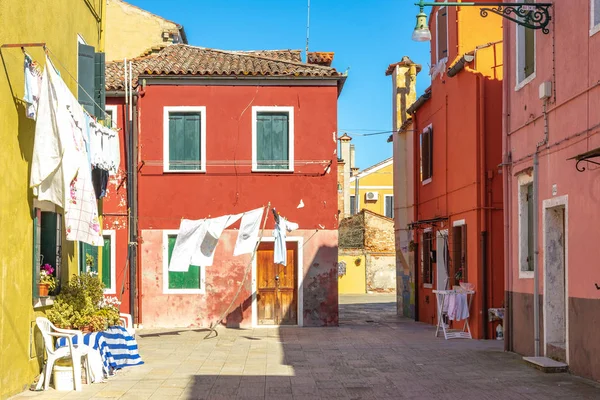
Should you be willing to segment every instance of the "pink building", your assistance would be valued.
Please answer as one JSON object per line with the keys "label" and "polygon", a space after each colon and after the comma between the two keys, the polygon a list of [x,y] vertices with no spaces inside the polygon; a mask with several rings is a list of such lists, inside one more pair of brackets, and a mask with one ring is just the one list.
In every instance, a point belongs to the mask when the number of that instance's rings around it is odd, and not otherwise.
{"label": "pink building", "polygon": [[[574,374],[600,380],[600,341],[597,330],[600,319],[600,279],[598,233],[596,224],[600,217],[600,169],[591,162],[600,161],[600,68],[600,11],[595,0],[558,0],[553,2],[548,35],[538,30],[528,30],[513,23],[504,24],[505,53],[504,58],[503,169],[505,189],[505,259],[507,263],[505,282],[508,312],[505,329],[507,349],[528,356],[537,355],[563,360]],[[534,270],[538,271],[537,275],[539,296],[535,299]]]}

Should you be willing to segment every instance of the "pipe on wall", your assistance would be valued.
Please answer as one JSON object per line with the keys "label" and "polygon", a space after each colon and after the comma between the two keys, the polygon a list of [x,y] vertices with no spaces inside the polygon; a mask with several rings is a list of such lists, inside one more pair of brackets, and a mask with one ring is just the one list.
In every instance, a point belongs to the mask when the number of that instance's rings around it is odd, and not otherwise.
{"label": "pipe on wall", "polygon": [[479,172],[478,176],[479,186],[479,206],[478,215],[480,232],[482,239],[480,248],[481,256],[480,276],[481,276],[480,294],[481,298],[480,302],[482,315],[481,316],[483,333],[483,337],[487,339],[487,305],[488,283],[486,278],[487,260],[486,247],[487,243],[483,240],[487,240],[485,233],[488,229],[487,224],[487,213],[491,212],[488,208],[486,192],[487,187],[486,170],[486,153],[485,130],[485,83],[482,77],[478,75],[477,78],[478,102],[477,110],[479,153]]}

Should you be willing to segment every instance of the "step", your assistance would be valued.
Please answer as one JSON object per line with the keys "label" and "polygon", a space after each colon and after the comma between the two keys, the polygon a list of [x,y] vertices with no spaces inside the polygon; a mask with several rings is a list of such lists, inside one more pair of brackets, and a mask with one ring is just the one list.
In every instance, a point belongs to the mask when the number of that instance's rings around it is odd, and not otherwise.
{"label": "step", "polygon": [[545,357],[523,357],[523,360],[533,367],[543,372],[548,373],[554,373],[567,372],[569,366],[565,363],[561,362]]}

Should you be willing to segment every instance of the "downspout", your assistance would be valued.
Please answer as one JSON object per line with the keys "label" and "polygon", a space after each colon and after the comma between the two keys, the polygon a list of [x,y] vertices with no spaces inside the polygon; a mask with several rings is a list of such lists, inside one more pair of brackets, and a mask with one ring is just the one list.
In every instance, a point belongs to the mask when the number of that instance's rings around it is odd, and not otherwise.
{"label": "downspout", "polygon": [[[509,195],[509,162],[508,131],[509,117],[508,104],[509,86],[508,71],[512,70],[509,66],[509,49],[503,47],[503,72],[502,121],[502,155],[503,197],[504,241],[504,305],[505,309],[504,330],[504,350],[508,352],[511,348],[510,343],[512,339],[511,335],[510,324],[512,312],[510,298],[510,285],[512,273],[511,265],[510,250],[512,246],[512,239],[510,236],[510,212],[511,208],[510,203],[511,199]],[[510,43],[508,24],[503,24],[503,37],[508,40],[504,43]]]}
{"label": "downspout", "polygon": [[539,358],[540,352],[540,329],[539,324],[540,320],[539,313],[539,253],[539,224],[538,220],[539,206],[538,202],[539,198],[539,184],[538,180],[539,170],[539,149],[548,143],[548,130],[547,103],[547,99],[544,99],[543,105],[544,127],[544,136],[543,140],[537,143],[533,161],[533,224],[534,228],[533,232],[534,254],[534,301],[534,348],[535,356]]}
{"label": "downspout", "polygon": [[478,125],[479,147],[479,188],[480,192],[478,217],[480,225],[481,245],[480,244],[481,260],[481,313],[483,336],[485,340],[487,337],[487,295],[488,291],[487,284],[487,251],[486,247],[487,233],[487,222],[486,218],[489,211],[486,202],[486,161],[485,153],[486,149],[485,144],[485,109],[484,105],[485,93],[484,83],[481,76],[477,74],[477,86],[479,98],[478,101]]}
{"label": "downspout", "polygon": [[[413,178],[414,184],[413,197],[414,207],[413,222],[419,219],[419,211],[418,194],[421,187],[421,183],[419,177],[420,165],[418,141],[419,134],[418,131],[418,121],[416,112],[412,113],[413,123],[413,142],[412,146],[413,150]],[[419,244],[414,246],[414,256],[413,254],[414,265],[414,320],[419,322],[419,300],[420,268],[417,266],[422,262],[419,257],[421,244]],[[413,227],[413,237],[415,245],[418,241],[418,235],[417,230]]]}
{"label": "downspout", "polygon": [[138,225],[138,178],[137,174],[138,156],[138,141],[139,119],[139,112],[138,107],[139,97],[136,92],[136,96],[131,99],[133,103],[133,107],[131,151],[132,155],[131,162],[131,168],[132,172],[130,185],[132,192],[131,214],[132,230],[131,228],[132,238],[132,254],[133,264],[131,264],[131,269],[136,283],[135,288],[135,310],[136,320],[138,325],[142,322],[140,310],[141,309],[139,288],[141,288],[141,283],[138,276]]}

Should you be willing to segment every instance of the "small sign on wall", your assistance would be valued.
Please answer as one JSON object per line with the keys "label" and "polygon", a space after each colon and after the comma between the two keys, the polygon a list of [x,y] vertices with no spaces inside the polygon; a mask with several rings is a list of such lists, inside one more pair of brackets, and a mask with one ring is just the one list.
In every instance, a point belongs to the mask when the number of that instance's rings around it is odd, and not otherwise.
{"label": "small sign on wall", "polygon": [[555,196],[556,196],[558,191],[557,190],[557,184],[553,184],[552,187],[552,195]]}

